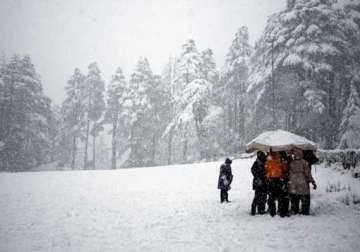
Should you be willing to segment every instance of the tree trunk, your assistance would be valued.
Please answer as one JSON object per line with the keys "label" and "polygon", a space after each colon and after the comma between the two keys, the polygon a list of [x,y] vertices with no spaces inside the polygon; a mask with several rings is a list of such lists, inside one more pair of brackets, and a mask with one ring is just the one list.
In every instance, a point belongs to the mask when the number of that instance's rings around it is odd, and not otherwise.
{"label": "tree trunk", "polygon": [[131,128],[130,133],[130,138],[129,143],[130,153],[129,157],[128,162],[131,168],[132,167],[137,166],[138,162],[137,158],[139,158],[136,152],[136,141],[134,139],[134,124]]}
{"label": "tree trunk", "polygon": [[[10,98],[9,111],[9,115],[8,120],[9,120],[7,125],[10,130],[5,130],[7,131],[6,134],[7,137],[11,136],[13,134],[12,130],[13,122],[13,111],[12,113],[14,94],[14,82],[12,78],[10,88]],[[12,172],[15,171],[16,168],[13,167],[13,163],[15,162],[15,159],[12,153],[8,151],[5,150],[5,153],[7,153],[7,159],[6,170],[8,170]]]}
{"label": "tree trunk", "polygon": [[228,106],[228,129],[229,131],[232,127],[232,108],[230,104]]}
{"label": "tree trunk", "polygon": [[187,158],[187,147],[188,141],[185,137],[184,141],[183,152],[183,161],[186,162]]}
{"label": "tree trunk", "polygon": [[93,130],[94,128],[93,137],[93,151],[92,168],[95,169],[96,167],[96,122],[94,122]]}
{"label": "tree trunk", "polygon": [[234,132],[236,132],[238,127],[238,110],[237,101],[237,97],[236,97],[233,105],[234,109],[233,114],[234,118],[233,122],[233,126]]}
{"label": "tree trunk", "polygon": [[195,120],[196,131],[198,139],[200,152],[200,159],[202,160],[204,158],[203,141],[201,133],[201,125],[200,125],[201,123],[197,120]]}
{"label": "tree trunk", "polygon": [[73,136],[72,151],[71,169],[74,170],[75,168],[76,152],[77,151],[76,144],[76,136]]}
{"label": "tree trunk", "polygon": [[245,136],[245,117],[244,113],[245,115],[244,106],[242,100],[239,100],[239,105],[238,103],[239,109],[239,117],[238,115],[239,121],[239,127],[238,129],[239,135],[241,138]]}
{"label": "tree trunk", "polygon": [[154,132],[152,139],[152,144],[151,159],[151,165],[155,165],[156,148],[156,140],[157,138],[155,133]]}
{"label": "tree trunk", "polygon": [[93,138],[93,162],[92,164],[94,170],[96,167],[96,135],[94,135]]}
{"label": "tree trunk", "polygon": [[112,141],[112,169],[116,169],[116,150],[117,152],[116,147],[117,147],[116,145],[116,141],[117,125],[117,119],[115,120],[113,120],[113,124]]}
{"label": "tree trunk", "polygon": [[88,118],[87,121],[86,132],[85,141],[84,158],[84,160],[83,169],[86,170],[88,166],[88,155],[87,157],[88,153],[87,154],[88,150],[88,145],[89,133],[90,121]]}
{"label": "tree trunk", "polygon": [[187,126],[184,127],[183,144],[184,142],[183,149],[183,158],[182,158],[185,163],[187,159],[187,150],[188,146],[186,145],[188,145],[187,134]]}
{"label": "tree trunk", "polygon": [[329,76],[326,87],[327,87],[327,110],[328,120],[329,120],[326,125],[327,125],[327,129],[325,129],[325,144],[327,149],[330,149],[334,147],[333,145],[334,143],[334,138],[336,134],[335,119],[335,112],[336,108],[335,105],[334,84],[334,74],[330,72]]}
{"label": "tree trunk", "polygon": [[171,164],[172,152],[172,145],[173,133],[173,129],[171,129],[169,133],[168,144],[168,154],[167,163],[170,164]]}

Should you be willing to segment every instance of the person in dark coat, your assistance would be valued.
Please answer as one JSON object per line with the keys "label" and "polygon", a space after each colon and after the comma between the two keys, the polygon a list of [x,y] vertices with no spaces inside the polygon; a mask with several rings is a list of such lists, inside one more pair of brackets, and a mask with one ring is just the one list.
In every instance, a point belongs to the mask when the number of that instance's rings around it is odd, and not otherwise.
{"label": "person in dark coat", "polygon": [[218,180],[218,189],[220,189],[220,202],[223,203],[224,201],[229,202],[230,202],[228,198],[228,192],[231,188],[232,179],[233,179],[232,171],[231,166],[232,160],[228,158],[226,158],[225,163],[220,166],[220,172]]}
{"label": "person in dark coat", "polygon": [[280,154],[283,162],[286,168],[284,169],[286,170],[285,175],[283,178],[282,193],[283,197],[282,208],[282,215],[285,216],[290,216],[289,210],[290,202],[290,195],[288,189],[288,173],[289,165],[292,160],[292,157],[285,151],[281,151]]}
{"label": "person in dark coat", "polygon": [[265,164],[266,159],[266,155],[263,151],[258,151],[257,154],[257,158],[255,162],[253,164],[251,168],[251,171],[253,175],[253,189],[255,192],[254,198],[251,207],[251,215],[255,215],[256,213],[256,209],[259,214],[264,214],[265,212],[266,199],[267,195],[266,177]]}
{"label": "person in dark coat", "polygon": [[314,151],[310,150],[303,150],[303,157],[306,162],[307,160],[310,169],[311,171],[312,165],[313,165],[319,162],[319,160],[314,153]]}
{"label": "person in dark coat", "polygon": [[356,168],[357,160],[355,151],[351,151],[349,154],[350,156],[350,162],[353,169],[354,169]]}

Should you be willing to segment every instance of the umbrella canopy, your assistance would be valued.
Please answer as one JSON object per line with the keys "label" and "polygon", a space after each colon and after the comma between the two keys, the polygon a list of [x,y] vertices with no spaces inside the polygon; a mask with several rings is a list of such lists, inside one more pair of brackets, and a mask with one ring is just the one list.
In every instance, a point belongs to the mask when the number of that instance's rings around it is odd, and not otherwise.
{"label": "umbrella canopy", "polygon": [[261,134],[246,145],[246,152],[252,152],[256,150],[267,152],[269,152],[270,148],[274,151],[283,151],[290,150],[293,148],[299,148],[305,150],[317,150],[317,144],[309,140],[304,137],[282,130],[275,130],[273,131],[267,131]]}

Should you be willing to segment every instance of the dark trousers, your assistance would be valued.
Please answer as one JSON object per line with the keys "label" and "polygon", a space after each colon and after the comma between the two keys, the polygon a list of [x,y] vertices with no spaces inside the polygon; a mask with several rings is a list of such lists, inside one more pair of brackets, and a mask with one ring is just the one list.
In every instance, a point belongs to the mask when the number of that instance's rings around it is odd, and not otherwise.
{"label": "dark trousers", "polygon": [[258,213],[263,214],[265,211],[266,200],[267,194],[266,190],[255,190],[255,193],[253,201],[251,207],[251,214],[254,215],[256,214],[256,209]]}
{"label": "dark trousers", "polygon": [[269,195],[268,200],[268,204],[270,215],[272,216],[276,215],[276,200],[278,203],[278,210],[281,217],[285,217],[288,213],[289,203],[289,198],[286,185],[286,182],[280,179],[272,179],[268,181],[268,191]]}
{"label": "dark trousers", "polygon": [[309,215],[310,205],[310,195],[304,195],[292,194],[290,195],[291,201],[291,209],[294,214],[298,214],[299,212],[299,205],[301,201],[301,209],[300,213],[305,215]]}
{"label": "dark trousers", "polygon": [[227,202],[229,201],[228,198],[228,190],[221,190],[220,193],[220,199],[221,203],[225,201]]}

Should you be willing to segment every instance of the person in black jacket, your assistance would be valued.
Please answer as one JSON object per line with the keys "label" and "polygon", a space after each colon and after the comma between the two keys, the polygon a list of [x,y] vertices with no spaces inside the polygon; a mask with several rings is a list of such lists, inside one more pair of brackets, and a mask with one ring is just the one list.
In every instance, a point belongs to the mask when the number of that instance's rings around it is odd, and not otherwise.
{"label": "person in black jacket", "polygon": [[303,150],[303,157],[306,162],[307,160],[310,169],[311,171],[312,165],[317,164],[319,160],[314,153],[314,151],[310,150]]}
{"label": "person in black jacket", "polygon": [[254,177],[253,180],[253,189],[255,192],[254,198],[251,207],[251,215],[255,215],[257,210],[259,214],[264,214],[265,212],[266,199],[267,195],[266,174],[265,167],[266,155],[264,152],[258,151],[257,154],[257,158],[252,167],[251,166],[251,171]]}
{"label": "person in black jacket", "polygon": [[224,201],[229,202],[230,202],[228,198],[228,192],[231,188],[230,186],[232,182],[233,177],[231,167],[232,160],[228,158],[226,158],[225,163],[220,166],[220,172],[218,180],[218,189],[220,189],[220,202],[223,203]]}

